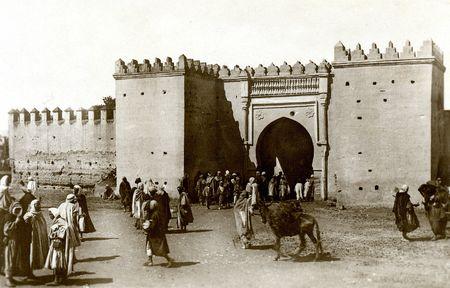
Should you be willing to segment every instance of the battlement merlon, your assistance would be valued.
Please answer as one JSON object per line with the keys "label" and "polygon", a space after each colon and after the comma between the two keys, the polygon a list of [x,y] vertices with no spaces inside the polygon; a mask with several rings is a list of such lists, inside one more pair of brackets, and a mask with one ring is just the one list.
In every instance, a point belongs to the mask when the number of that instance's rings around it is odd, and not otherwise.
{"label": "battlement merlon", "polygon": [[298,61],[292,66],[289,65],[285,62],[279,67],[273,64],[267,67],[260,65],[255,68],[248,66],[242,70],[237,64],[231,70],[225,65],[221,67],[217,64],[209,64],[195,60],[186,58],[186,56],[181,55],[176,65],[172,61],[169,56],[164,64],[164,66],[159,58],[155,58],[154,65],[150,64],[149,60],[144,59],[142,65],[133,59],[127,65],[121,58],[115,62],[115,72],[113,76],[116,80],[134,78],[159,77],[186,75],[194,74],[206,77],[221,79],[225,81],[233,81],[254,78],[292,77],[306,76],[311,75],[316,75],[328,76],[332,67],[325,59],[318,65],[311,61],[305,66]]}
{"label": "battlement merlon", "polygon": [[445,71],[445,67],[443,63],[443,53],[435,43],[431,40],[425,40],[420,48],[416,53],[411,45],[410,41],[407,40],[401,52],[398,52],[391,41],[388,44],[385,53],[381,53],[376,43],[373,43],[371,48],[367,54],[366,54],[359,43],[354,50],[349,49],[347,50],[340,40],[334,47],[334,61],[331,65],[336,68],[351,66],[382,65],[421,63],[431,63],[435,64],[443,71]]}
{"label": "battlement merlon", "polygon": [[30,125],[28,124],[40,125],[44,124],[49,125],[53,123],[61,125],[66,124],[72,125],[78,123],[85,124],[91,122],[96,124],[104,122],[114,122],[115,116],[115,110],[104,106],[93,106],[88,109],[80,108],[75,111],[69,107],[63,111],[58,107],[52,110],[45,108],[41,111],[40,111],[35,108],[29,111],[24,108],[20,110],[13,109],[8,112],[9,116],[9,123],[15,125]]}

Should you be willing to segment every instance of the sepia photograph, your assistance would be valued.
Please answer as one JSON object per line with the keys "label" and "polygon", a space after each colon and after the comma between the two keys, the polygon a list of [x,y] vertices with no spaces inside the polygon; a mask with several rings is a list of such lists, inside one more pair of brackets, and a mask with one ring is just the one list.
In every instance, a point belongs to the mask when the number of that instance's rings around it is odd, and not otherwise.
{"label": "sepia photograph", "polygon": [[72,1],[66,0],[6,1],[0,4],[1,59],[0,92],[0,287],[213,287],[266,288],[279,287],[450,288],[450,82],[446,54],[450,55],[450,0],[278,0],[200,0]]}

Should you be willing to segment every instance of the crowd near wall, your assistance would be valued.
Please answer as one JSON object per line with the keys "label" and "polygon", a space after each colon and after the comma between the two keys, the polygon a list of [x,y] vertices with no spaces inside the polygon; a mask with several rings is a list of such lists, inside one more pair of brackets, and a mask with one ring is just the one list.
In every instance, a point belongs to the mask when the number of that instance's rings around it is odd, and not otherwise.
{"label": "crowd near wall", "polygon": [[92,186],[115,172],[115,131],[114,110],[97,107],[92,107],[88,110],[81,108],[75,111],[69,108],[64,111],[57,107],[51,111],[47,109],[40,111],[34,109],[29,112],[24,108],[20,111],[14,110],[10,111],[9,131],[10,147],[10,157],[13,175],[16,180],[25,180],[31,176],[37,179],[39,185],[63,186],[79,184],[85,186]]}

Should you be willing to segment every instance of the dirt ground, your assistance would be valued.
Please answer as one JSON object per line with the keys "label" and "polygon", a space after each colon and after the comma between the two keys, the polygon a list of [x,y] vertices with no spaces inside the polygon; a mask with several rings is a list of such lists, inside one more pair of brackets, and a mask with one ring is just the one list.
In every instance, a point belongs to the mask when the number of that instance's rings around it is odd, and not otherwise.
{"label": "dirt ground", "polygon": [[[74,286],[133,287],[338,287],[450,287],[450,240],[429,241],[432,235],[422,209],[417,212],[422,227],[410,234],[416,240],[411,242],[403,240],[394,223],[392,212],[385,208],[354,208],[343,211],[326,207],[320,203],[304,203],[304,209],[318,219],[325,251],[331,254],[313,263],[312,244],[308,241],[308,249],[298,258],[283,257],[279,262],[272,261],[276,253],[271,249],[274,239],[268,227],[262,224],[258,215],[253,218],[255,236],[252,249],[244,250],[236,239],[236,232],[232,209],[222,210],[208,210],[204,207],[193,205],[193,211],[195,219],[193,224],[189,225],[187,233],[180,234],[176,228],[176,222],[172,219],[170,232],[167,236],[172,256],[177,261],[174,268],[165,268],[165,259],[155,258],[155,267],[146,267],[142,265],[146,260],[144,249],[145,235],[133,227],[133,219],[121,210],[118,202],[104,201],[97,198],[88,198],[91,213],[97,232],[88,235],[77,252],[78,262],[75,267],[75,274],[71,276],[66,285]],[[34,286],[44,285],[52,280],[50,270],[35,271],[39,282],[25,284]],[[299,243],[298,238],[293,237],[282,240],[283,250],[287,253],[292,252]],[[44,197],[44,206],[53,206],[54,198]]]}

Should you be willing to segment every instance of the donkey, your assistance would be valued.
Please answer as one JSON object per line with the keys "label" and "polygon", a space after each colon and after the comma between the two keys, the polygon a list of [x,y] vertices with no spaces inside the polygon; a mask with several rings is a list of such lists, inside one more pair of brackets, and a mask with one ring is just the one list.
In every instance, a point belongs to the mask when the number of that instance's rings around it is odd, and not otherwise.
{"label": "donkey", "polygon": [[[315,245],[315,262],[323,252],[320,235],[319,226],[317,220],[312,216],[303,212],[298,202],[296,201],[289,201],[266,205],[264,202],[260,201],[259,205],[260,214],[264,225],[267,221],[276,239],[274,249],[277,253],[277,254],[273,261],[279,260],[281,255],[280,248],[281,244],[280,242],[282,237],[299,235],[300,245],[296,250],[294,254],[299,255],[306,247],[305,233]],[[314,236],[314,229],[316,232],[316,236]]]}

